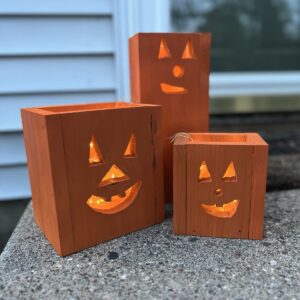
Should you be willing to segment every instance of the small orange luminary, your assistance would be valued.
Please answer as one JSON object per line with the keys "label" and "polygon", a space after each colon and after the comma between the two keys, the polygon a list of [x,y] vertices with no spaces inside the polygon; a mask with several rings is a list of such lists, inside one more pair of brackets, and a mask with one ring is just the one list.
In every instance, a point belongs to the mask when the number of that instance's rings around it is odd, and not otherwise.
{"label": "small orange luminary", "polygon": [[223,133],[192,133],[190,134],[178,134],[173,144],[173,165],[174,171],[173,180],[173,191],[174,233],[207,236],[238,238],[261,239],[263,234],[264,199],[266,184],[268,146],[258,134],[252,133],[239,134]]}
{"label": "small orange luminary", "polygon": [[133,104],[119,102],[96,104],[60,106],[25,109],[21,110],[33,201],[35,220],[58,253],[63,256],[130,232],[155,224],[163,220],[164,214],[162,151],[162,137],[160,125],[160,107],[155,105]]}
{"label": "small orange luminary", "polygon": [[169,142],[169,137],[177,132],[184,131],[208,132],[208,91],[209,87],[210,43],[211,38],[209,33],[140,33],[129,39],[130,65],[131,91],[131,98],[135,102],[158,104],[162,105],[162,123],[164,143],[164,166],[166,201],[172,201],[172,146]]}

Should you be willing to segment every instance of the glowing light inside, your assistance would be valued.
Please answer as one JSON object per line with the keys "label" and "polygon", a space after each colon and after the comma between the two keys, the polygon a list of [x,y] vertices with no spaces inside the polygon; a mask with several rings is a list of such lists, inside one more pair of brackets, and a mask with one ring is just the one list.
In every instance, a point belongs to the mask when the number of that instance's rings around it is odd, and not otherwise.
{"label": "glowing light inside", "polygon": [[129,177],[119,168],[114,164],[105,175],[102,179],[99,184],[99,187],[103,187],[109,185],[118,183],[124,181],[129,180]]}
{"label": "glowing light inside", "polygon": [[103,157],[96,140],[94,136],[95,135],[93,135],[89,144],[89,164],[94,164],[103,163],[104,161]]}
{"label": "glowing light inside", "polygon": [[234,200],[230,202],[222,205],[223,206],[218,206],[215,204],[213,205],[201,204],[201,208],[208,214],[215,217],[220,218],[232,218],[235,214],[239,205],[239,200]]}
{"label": "glowing light inside", "polygon": [[120,195],[115,195],[110,198],[92,195],[87,201],[87,205],[92,209],[97,212],[105,214],[113,214],[123,210],[129,206],[135,199],[137,195],[142,184],[140,180],[127,189]]}
{"label": "glowing light inside", "polygon": [[162,92],[166,93],[167,94],[183,94],[187,93],[187,89],[186,89],[183,87],[172,85],[165,83],[161,83],[160,85]]}
{"label": "glowing light inside", "polygon": [[172,69],[174,77],[179,78],[180,78],[184,75],[184,71],[183,67],[179,66],[180,65],[176,65],[173,67],[173,71]]}
{"label": "glowing light inside", "polygon": [[136,154],[136,138],[134,134],[132,134],[129,141],[125,151],[124,154],[125,157],[134,157]]}
{"label": "glowing light inside", "polygon": [[165,40],[163,39],[161,39],[160,44],[159,50],[158,59],[168,58],[171,57],[171,54],[167,44]]}
{"label": "glowing light inside", "polygon": [[196,57],[193,47],[192,43],[189,41],[188,41],[182,55],[182,59],[196,59]]}
{"label": "glowing light inside", "polygon": [[223,181],[228,182],[235,182],[237,181],[237,177],[235,167],[232,161],[231,161],[227,168],[223,177]]}
{"label": "glowing light inside", "polygon": [[210,173],[208,169],[205,161],[202,161],[201,166],[200,164],[199,176],[198,178],[199,182],[211,182],[212,180]]}

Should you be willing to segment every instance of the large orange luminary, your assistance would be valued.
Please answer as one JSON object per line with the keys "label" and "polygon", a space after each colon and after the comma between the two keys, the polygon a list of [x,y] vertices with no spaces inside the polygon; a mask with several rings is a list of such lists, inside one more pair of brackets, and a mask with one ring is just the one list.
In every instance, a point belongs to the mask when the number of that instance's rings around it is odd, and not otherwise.
{"label": "large orange luminary", "polygon": [[264,200],[266,181],[268,153],[268,145],[258,134],[252,133],[239,134],[225,133],[186,133],[177,135],[173,148],[174,152],[173,163],[174,172],[173,191],[174,196],[173,211],[174,215],[173,228],[175,234],[187,234],[205,236],[237,238],[262,239],[263,234]]}
{"label": "large orange luminary", "polygon": [[22,118],[30,178],[35,219],[37,223],[57,252],[63,256],[142,228],[155,224],[163,220],[164,216],[162,149],[162,138],[160,122],[160,107],[156,105],[149,105],[117,102],[110,103],[45,107],[28,109],[22,109]]}
{"label": "large orange luminary", "polygon": [[158,104],[162,105],[162,113],[163,117],[162,122],[164,142],[164,167],[166,190],[166,201],[172,201],[172,146],[168,138],[177,132],[184,131],[189,131],[206,132],[208,129],[208,99],[210,60],[210,43],[211,37],[209,33],[140,33],[129,39],[130,65],[131,94],[132,101],[145,103]]}

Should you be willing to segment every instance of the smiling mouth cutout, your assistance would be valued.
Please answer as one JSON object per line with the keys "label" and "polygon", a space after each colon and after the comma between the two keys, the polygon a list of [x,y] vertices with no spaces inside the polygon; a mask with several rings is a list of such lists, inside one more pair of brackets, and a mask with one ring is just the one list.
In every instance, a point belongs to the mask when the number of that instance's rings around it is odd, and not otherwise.
{"label": "smiling mouth cutout", "polygon": [[100,196],[93,195],[87,200],[87,204],[89,207],[97,212],[105,214],[113,214],[121,211],[127,208],[135,199],[139,191],[142,184],[142,182],[138,181],[123,192],[122,194],[118,195],[113,195],[113,196],[109,198]]}
{"label": "smiling mouth cutout", "polygon": [[183,94],[187,93],[187,89],[183,87],[172,85],[165,83],[160,83],[160,87],[162,91],[163,92],[167,94]]}
{"label": "smiling mouth cutout", "polygon": [[201,208],[208,214],[215,217],[222,218],[232,218],[235,214],[239,205],[240,200],[233,200],[232,202],[226,203],[221,206],[217,206],[216,204],[211,205],[205,204],[201,204]]}

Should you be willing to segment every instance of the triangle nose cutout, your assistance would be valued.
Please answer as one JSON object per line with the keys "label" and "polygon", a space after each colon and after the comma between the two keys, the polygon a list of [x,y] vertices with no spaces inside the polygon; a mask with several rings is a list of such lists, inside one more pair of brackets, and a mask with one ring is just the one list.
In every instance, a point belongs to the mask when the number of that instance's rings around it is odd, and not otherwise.
{"label": "triangle nose cutout", "polygon": [[99,187],[103,187],[105,186],[114,184],[128,180],[129,180],[129,177],[119,168],[114,164],[105,175],[102,179],[99,184]]}

